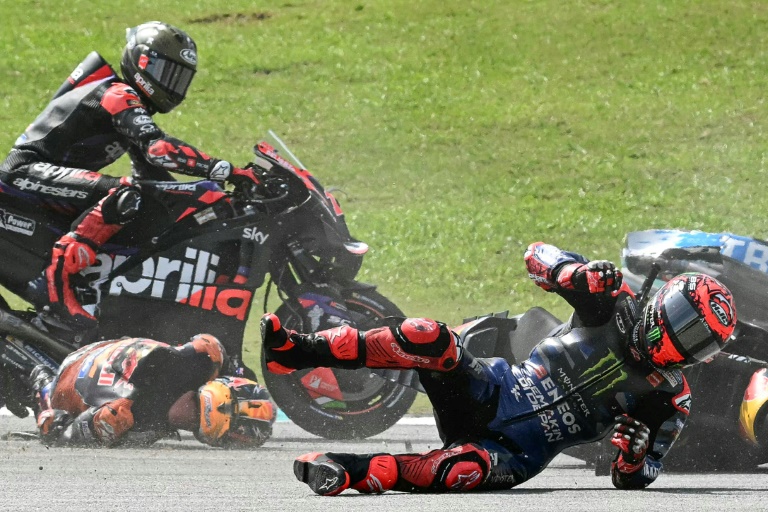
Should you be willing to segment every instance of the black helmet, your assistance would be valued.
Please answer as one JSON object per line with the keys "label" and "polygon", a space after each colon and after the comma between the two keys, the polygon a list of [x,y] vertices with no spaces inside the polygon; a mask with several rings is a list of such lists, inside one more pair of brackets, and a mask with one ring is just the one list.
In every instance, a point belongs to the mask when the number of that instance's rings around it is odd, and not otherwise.
{"label": "black helmet", "polygon": [[126,43],[121,61],[121,69],[125,79],[145,99],[149,106],[161,113],[169,112],[183,101],[187,90],[196,71],[197,63],[197,54],[195,42],[182,30],[167,24],[155,21],[146,23],[126,30]]}

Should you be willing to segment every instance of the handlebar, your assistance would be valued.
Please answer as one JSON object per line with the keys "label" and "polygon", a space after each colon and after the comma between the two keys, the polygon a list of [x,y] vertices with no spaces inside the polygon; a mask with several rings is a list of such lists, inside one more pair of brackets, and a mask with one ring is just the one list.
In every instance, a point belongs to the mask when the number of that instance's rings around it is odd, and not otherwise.
{"label": "handlebar", "polygon": [[258,175],[261,185],[253,187],[236,186],[233,195],[247,204],[262,208],[269,212],[278,212],[303,203],[309,194],[301,179],[288,169],[275,166],[268,170],[251,163],[246,167],[253,170]]}
{"label": "handlebar", "polygon": [[701,246],[703,247],[679,248],[675,247],[666,249],[657,256],[652,258],[637,257],[631,262],[629,257],[626,264],[641,268],[647,266],[646,276],[636,296],[641,310],[646,305],[649,298],[649,294],[658,275],[663,272],[666,274],[677,275],[688,272],[699,272],[713,274],[712,264],[722,264],[722,256],[718,247]]}

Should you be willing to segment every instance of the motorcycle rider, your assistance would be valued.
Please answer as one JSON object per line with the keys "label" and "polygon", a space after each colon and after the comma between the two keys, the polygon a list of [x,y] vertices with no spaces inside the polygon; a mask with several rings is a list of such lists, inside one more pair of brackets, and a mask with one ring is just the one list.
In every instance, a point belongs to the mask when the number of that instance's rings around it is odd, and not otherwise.
{"label": "motorcycle rider", "polygon": [[0,168],[0,191],[52,210],[74,216],[82,214],[73,224],[71,231],[60,238],[53,247],[51,263],[42,277],[30,285],[62,319],[83,327],[91,327],[96,319],[83,308],[70,287],[69,277],[95,262],[96,250],[136,216],[142,205],[142,190],[132,178],[119,178],[96,172],[128,153],[134,178],[167,181],[173,180],[171,172],[254,187],[260,184],[252,170],[235,167],[227,161],[212,157],[190,145],[167,134],[158,127],[152,116],[156,113],[168,113],[183,101],[197,68],[197,48],[192,38],[183,31],[166,23],[153,21],[128,29],[121,61],[122,79],[97,52],[92,52],[73,72],[43,111],[18,139]]}
{"label": "motorcycle rider", "polygon": [[350,488],[369,494],[387,491],[432,492],[508,489],[537,475],[560,452],[573,445],[599,440],[612,432],[611,443],[619,448],[611,466],[612,482],[619,489],[641,489],[654,482],[662,468],[661,461],[681,431],[690,409],[691,393],[680,368],[710,359],[718,353],[732,333],[737,318],[731,293],[719,281],[702,274],[683,274],[667,282],[641,310],[616,267],[609,261],[590,261],[579,255],[539,242],[530,245],[524,256],[529,275],[542,289],[560,294],[575,310],[569,320],[540,342],[520,364],[512,365],[502,358],[475,358],[462,347],[462,340],[444,324],[423,318],[396,319],[387,326],[363,332],[346,325],[308,335],[283,330],[276,315],[266,314],[260,323],[268,369],[279,374],[313,366],[415,369],[431,401],[444,448],[418,454],[393,454],[307,453],[294,461],[295,476],[319,495],[334,495]]}
{"label": "motorcycle rider", "polygon": [[256,447],[264,443],[271,434],[275,411],[268,392],[256,382],[241,378],[219,376],[228,363],[224,347],[213,335],[199,334],[183,345],[174,347],[154,340],[135,338],[105,341],[85,346],[67,357],[56,374],[48,367],[39,364],[30,375],[39,401],[38,429],[43,444],[59,446],[111,446],[128,443],[148,444],[173,434],[178,429],[192,431],[198,440],[211,446],[234,447]]}

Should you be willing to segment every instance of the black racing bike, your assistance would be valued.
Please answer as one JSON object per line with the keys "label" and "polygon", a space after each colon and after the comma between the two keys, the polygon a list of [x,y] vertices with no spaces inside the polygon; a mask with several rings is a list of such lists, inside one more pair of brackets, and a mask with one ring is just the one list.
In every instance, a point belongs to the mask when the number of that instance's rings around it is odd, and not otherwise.
{"label": "black racing bike", "polygon": [[[21,418],[35,406],[28,378],[31,368],[40,363],[55,369],[67,355],[82,345],[103,339],[136,335],[180,344],[196,333],[208,332],[220,338],[235,363],[233,370],[253,379],[256,375],[242,363],[243,345],[257,342],[244,338],[256,291],[265,286],[264,311],[273,290],[282,301],[276,312],[286,327],[306,331],[348,324],[365,330],[378,326],[385,316],[402,316],[402,312],[372,285],[355,280],[368,246],[350,235],[339,202],[300,163],[274,133],[254,147],[255,160],[251,165],[261,177],[262,185],[226,191],[213,181],[142,182],[143,212],[99,250],[96,263],[72,278],[73,287],[84,307],[98,317],[98,327],[85,331],[70,328],[43,307],[33,309],[16,304],[35,303],[40,299],[27,285],[49,264],[52,244],[69,229],[73,219],[21,200],[0,186],[0,285],[17,297],[0,300],[0,402]],[[317,369],[284,376],[264,372],[265,383],[277,405],[297,424],[312,433],[329,438],[364,438],[384,431],[408,412],[417,392],[400,384],[409,380],[408,373]]]}

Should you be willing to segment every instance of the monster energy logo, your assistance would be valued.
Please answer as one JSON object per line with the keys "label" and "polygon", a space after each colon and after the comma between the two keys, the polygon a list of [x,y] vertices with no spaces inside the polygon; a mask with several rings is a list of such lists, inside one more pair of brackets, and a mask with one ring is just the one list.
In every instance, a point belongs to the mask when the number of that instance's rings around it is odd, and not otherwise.
{"label": "monster energy logo", "polygon": [[648,332],[646,337],[648,341],[648,342],[653,343],[660,340],[662,336],[661,331],[661,329],[657,326],[656,326]]}
{"label": "monster energy logo", "polygon": [[593,393],[594,397],[611,389],[613,385],[621,381],[625,380],[628,376],[622,367],[624,360],[619,360],[613,352],[609,352],[609,354],[602,358],[594,365],[582,373],[580,379],[595,380],[600,380],[601,376],[606,376],[618,369],[619,373],[615,378],[600,389]]}

